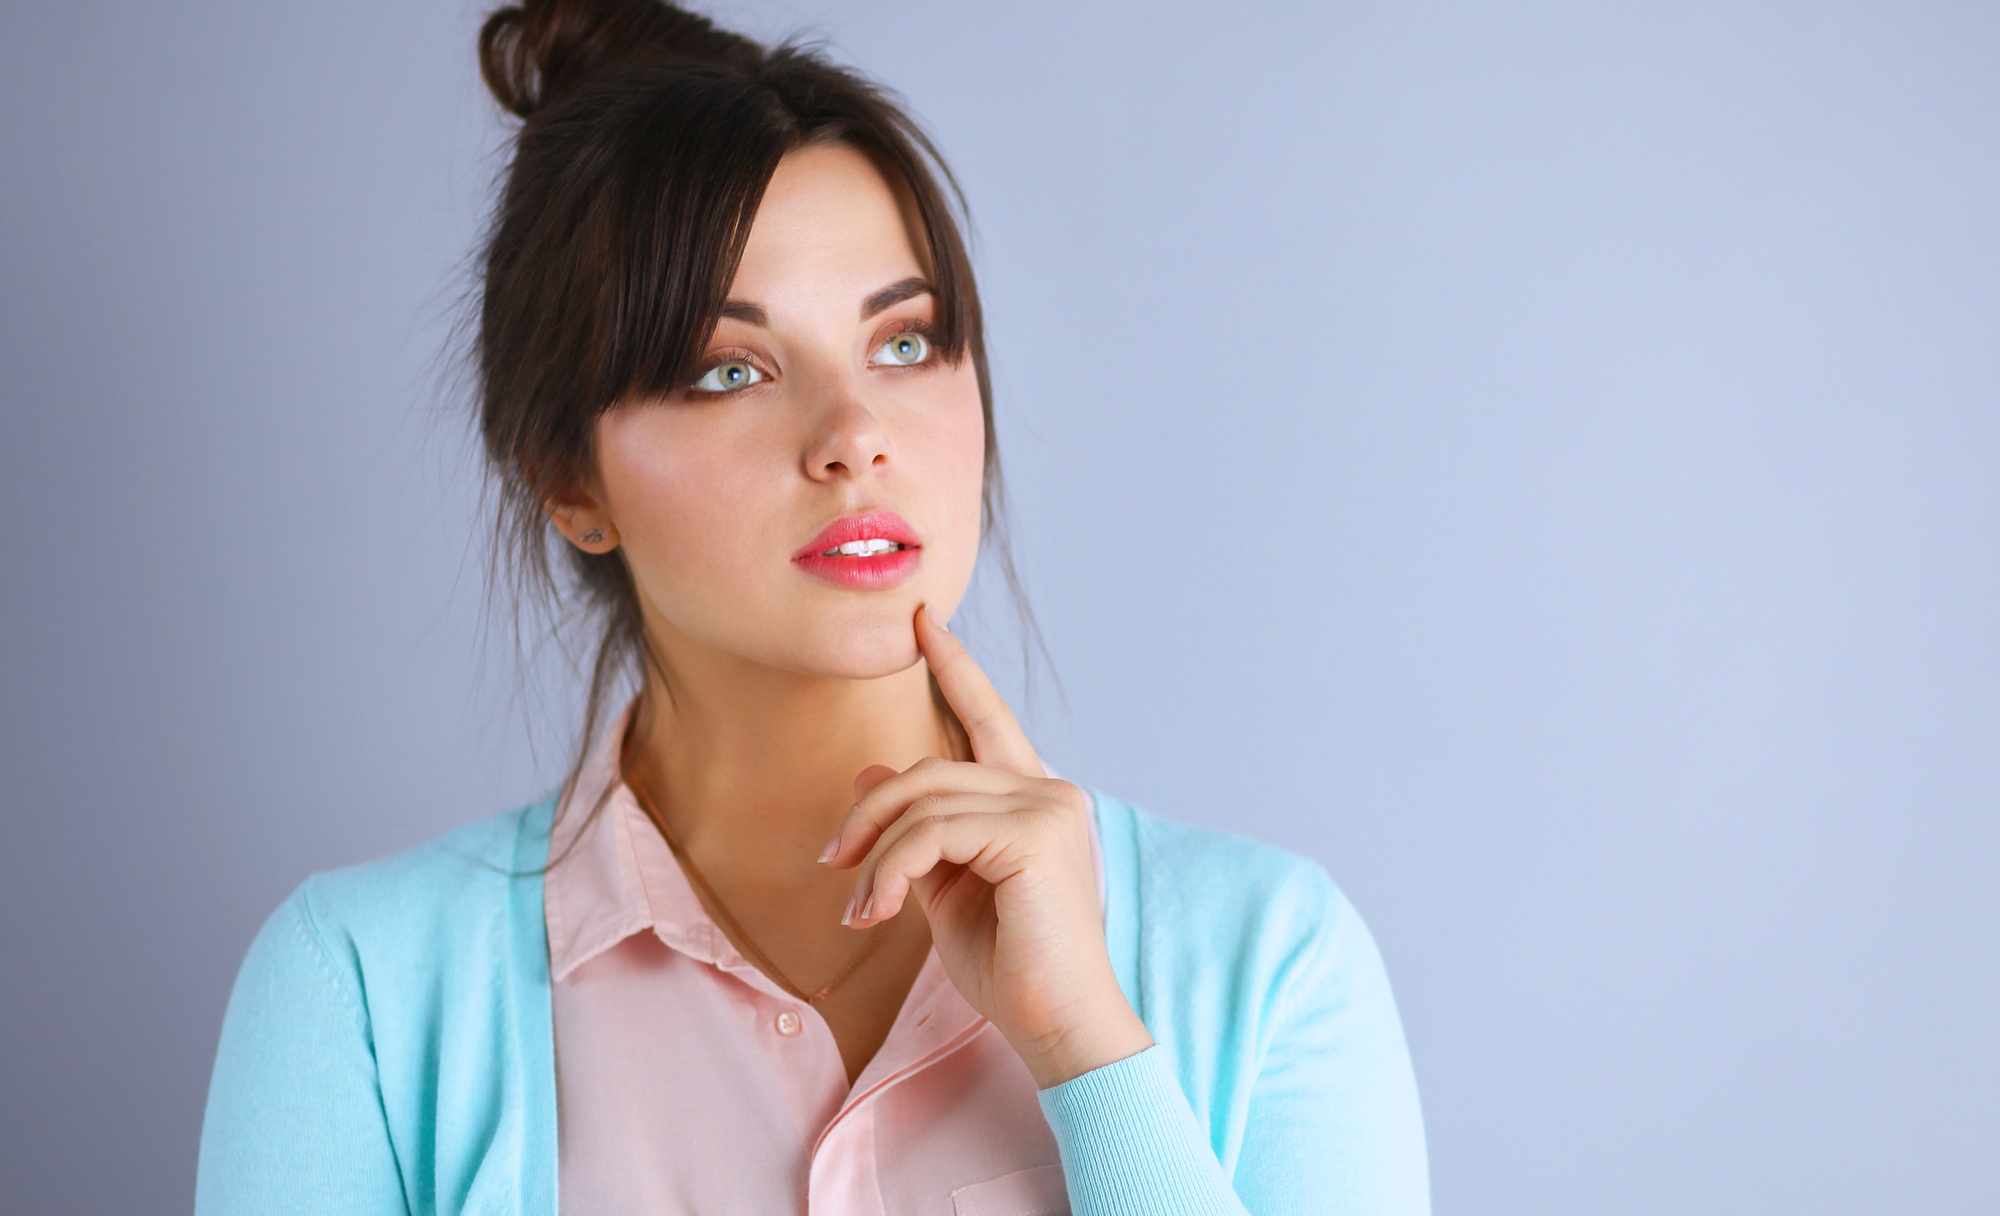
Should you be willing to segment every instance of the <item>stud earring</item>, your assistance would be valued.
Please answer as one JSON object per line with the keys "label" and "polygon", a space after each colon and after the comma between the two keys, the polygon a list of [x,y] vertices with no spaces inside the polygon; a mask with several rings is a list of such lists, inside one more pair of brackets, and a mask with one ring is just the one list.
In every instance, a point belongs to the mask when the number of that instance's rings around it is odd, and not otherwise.
{"label": "stud earring", "polygon": [[592,529],[585,532],[580,538],[582,543],[591,544],[602,542],[604,538],[604,532],[600,529]]}

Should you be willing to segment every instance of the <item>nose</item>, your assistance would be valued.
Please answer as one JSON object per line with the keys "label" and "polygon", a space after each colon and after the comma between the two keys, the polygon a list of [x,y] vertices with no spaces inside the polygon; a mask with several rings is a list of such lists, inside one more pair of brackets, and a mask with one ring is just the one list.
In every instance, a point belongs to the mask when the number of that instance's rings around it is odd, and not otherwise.
{"label": "nose", "polygon": [[827,395],[820,403],[814,427],[805,452],[805,471],[808,477],[821,481],[859,478],[887,464],[892,449],[887,435],[879,420],[847,383],[830,386]]}

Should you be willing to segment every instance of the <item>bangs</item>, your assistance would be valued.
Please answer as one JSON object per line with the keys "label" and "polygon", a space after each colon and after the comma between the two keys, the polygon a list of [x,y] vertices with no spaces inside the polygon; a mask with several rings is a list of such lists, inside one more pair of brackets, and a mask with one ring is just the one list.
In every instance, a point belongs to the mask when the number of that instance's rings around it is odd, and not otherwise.
{"label": "bangs", "polygon": [[[718,320],[765,190],[785,153],[805,145],[840,144],[861,151],[912,207],[937,306],[936,345],[953,362],[979,350],[979,310],[958,222],[963,201],[929,141],[883,98],[813,88],[817,60],[801,55],[789,61],[795,73],[771,72],[763,81],[728,67],[642,64],[604,74],[534,116],[519,135],[519,164],[553,162],[544,149],[583,146],[594,151],[547,173],[515,173],[502,200],[502,214],[535,215],[538,223],[496,231],[488,252],[487,281],[527,281],[510,314],[490,294],[481,336],[489,353],[535,346],[564,353],[575,378],[535,386],[567,399],[523,402],[528,416],[568,414],[581,423],[628,399],[666,394],[687,384]],[[774,53],[772,67],[785,67],[784,50]]]}

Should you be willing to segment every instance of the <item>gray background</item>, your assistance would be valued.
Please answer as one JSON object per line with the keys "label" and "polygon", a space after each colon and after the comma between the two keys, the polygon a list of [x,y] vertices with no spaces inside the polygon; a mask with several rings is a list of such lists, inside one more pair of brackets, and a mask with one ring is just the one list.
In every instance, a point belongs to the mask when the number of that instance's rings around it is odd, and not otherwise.
{"label": "gray background", "polygon": [[[1438,1209],[1469,1213],[2000,1211],[2000,637],[2000,239],[2000,8],[1974,3],[1076,3],[745,5],[721,11],[761,36],[808,26],[909,97],[951,154],[973,199],[1023,557],[1065,694],[1034,697],[1033,728],[1062,770],[1172,816],[1256,834],[1321,858],[1371,920],[1396,981],[1426,1105]],[[438,366],[502,130],[471,67],[477,7],[448,3],[11,0],[0,45],[0,344],[5,823],[0,848],[0,1192],[9,1211],[171,1212],[188,1206],[204,1082],[231,974],[257,923],[306,872],[381,855],[540,793],[561,769],[565,689],[517,699],[510,643],[481,629],[477,474]],[[1002,626],[974,633],[1014,689]]]}

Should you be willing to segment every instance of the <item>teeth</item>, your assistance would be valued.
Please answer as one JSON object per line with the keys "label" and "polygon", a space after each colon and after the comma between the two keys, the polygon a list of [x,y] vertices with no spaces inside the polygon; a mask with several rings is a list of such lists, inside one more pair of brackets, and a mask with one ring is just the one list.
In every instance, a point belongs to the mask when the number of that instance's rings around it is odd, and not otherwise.
{"label": "teeth", "polygon": [[821,556],[871,556],[903,549],[904,545],[889,540],[876,538],[845,543],[823,552]]}

